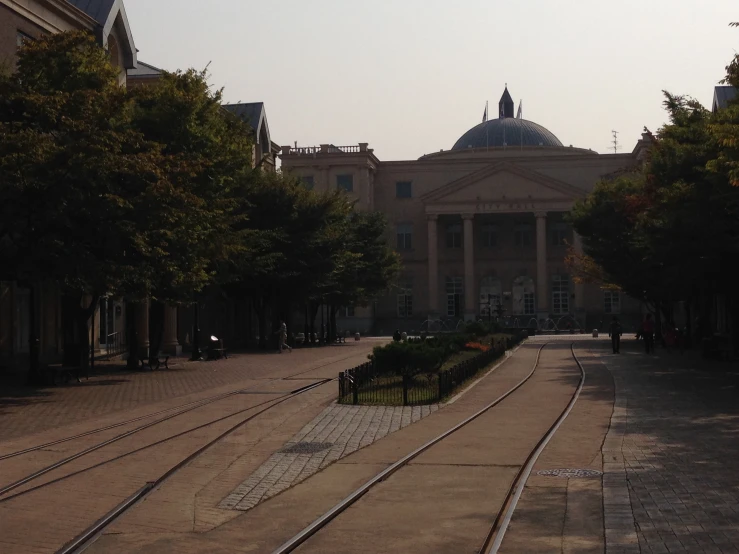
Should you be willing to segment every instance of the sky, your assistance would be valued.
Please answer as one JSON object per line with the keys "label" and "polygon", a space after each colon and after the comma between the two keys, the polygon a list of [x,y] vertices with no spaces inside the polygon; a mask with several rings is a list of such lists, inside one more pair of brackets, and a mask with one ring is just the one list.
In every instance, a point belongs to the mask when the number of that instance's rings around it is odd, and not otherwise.
{"label": "sky", "polygon": [[516,105],[522,100],[523,117],[549,129],[566,145],[612,153],[612,130],[618,131],[619,152],[631,152],[645,127],[656,132],[665,122],[662,90],[692,96],[710,108],[714,87],[725,74],[724,68],[739,49],[739,29],[727,25],[739,19],[737,0],[556,0],[454,0],[276,0],[124,0],[140,60],[167,70],[208,67],[212,86],[223,89],[226,102],[265,102],[272,140],[280,145],[316,146],[323,143],[353,145],[366,141],[382,161],[414,159],[429,153],[448,150],[465,131],[481,122],[486,101],[490,102],[491,118],[497,114],[497,105],[506,83]]}

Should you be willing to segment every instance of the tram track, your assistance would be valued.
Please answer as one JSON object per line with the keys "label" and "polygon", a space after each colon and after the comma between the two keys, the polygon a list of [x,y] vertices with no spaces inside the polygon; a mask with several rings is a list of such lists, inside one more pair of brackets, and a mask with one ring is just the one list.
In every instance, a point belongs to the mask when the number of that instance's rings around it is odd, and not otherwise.
{"label": "tram track", "polygon": [[[264,382],[252,386],[237,389],[214,395],[200,400],[189,402],[163,410],[114,424],[100,427],[89,431],[31,447],[1,456],[0,461],[26,455],[58,445],[86,438],[96,434],[155,417],[159,415],[166,414],[156,420],[148,422],[99,442],[36,470],[0,487],[0,503],[16,496],[8,497],[8,493],[72,462],[113,444],[133,436],[153,427],[173,420],[181,416],[235,396],[251,392],[264,386]],[[289,381],[298,376],[332,365],[336,364],[356,356],[357,354],[322,364],[282,377],[266,380],[267,384],[283,381]],[[206,424],[206,426],[255,408],[251,407],[241,410]],[[159,443],[176,437],[171,436]],[[279,397],[280,393],[276,391],[274,394]],[[199,426],[194,429],[203,428]]]}
{"label": "tram track", "polygon": [[[467,418],[438,435],[380,472],[275,550],[272,554],[288,554],[306,543],[321,530],[327,528],[331,522],[355,504],[372,489],[409,464],[413,460],[482,416],[503,402],[527,383],[538,370],[543,349],[550,343],[545,343],[538,350],[531,371],[506,392]],[[554,422],[541,437],[520,466],[514,478],[479,550],[479,554],[497,554],[527,480],[539,456],[569,414],[578,399],[585,380],[585,372],[576,355],[573,342],[570,346],[570,352],[580,372],[580,377],[576,388],[565,408],[561,411]]]}

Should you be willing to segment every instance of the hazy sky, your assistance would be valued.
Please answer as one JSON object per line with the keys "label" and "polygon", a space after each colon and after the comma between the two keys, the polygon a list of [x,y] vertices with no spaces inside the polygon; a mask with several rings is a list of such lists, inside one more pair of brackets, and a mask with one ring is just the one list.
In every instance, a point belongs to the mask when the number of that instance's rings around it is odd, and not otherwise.
{"label": "hazy sky", "polygon": [[729,22],[739,20],[737,0],[516,0],[506,1],[474,0],[278,0],[273,2],[248,0],[124,0],[141,61],[169,70],[210,67],[212,84],[224,88],[227,102],[264,101],[273,140],[281,145],[355,144],[367,141],[381,160],[414,159],[424,154],[450,148],[463,133],[481,121],[486,99],[496,106],[506,82],[516,104],[523,98],[523,116],[550,129],[565,144],[607,152],[615,128],[619,133],[620,151],[631,151],[645,126],[655,131],[665,120],[661,90],[691,95],[710,107],[714,86],[724,75],[724,68],[739,47],[739,29],[727,27]]}

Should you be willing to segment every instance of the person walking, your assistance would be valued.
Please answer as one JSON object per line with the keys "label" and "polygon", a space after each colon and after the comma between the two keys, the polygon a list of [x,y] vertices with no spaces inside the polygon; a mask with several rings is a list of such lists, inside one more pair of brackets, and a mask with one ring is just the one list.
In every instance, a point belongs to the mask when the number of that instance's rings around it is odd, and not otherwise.
{"label": "person walking", "polygon": [[647,314],[642,327],[643,331],[643,335],[645,344],[645,349],[647,354],[654,353],[654,335],[655,327],[654,322],[652,318],[652,314]]}
{"label": "person walking", "polygon": [[278,353],[282,353],[286,347],[291,354],[293,349],[286,343],[287,337],[287,328],[286,323],[282,320],[280,320],[280,324],[277,333],[279,336],[279,346]]}
{"label": "person walking", "polygon": [[622,332],[621,326],[618,318],[614,316],[610,324],[609,333],[611,337],[612,346],[614,354],[620,353],[620,339]]}

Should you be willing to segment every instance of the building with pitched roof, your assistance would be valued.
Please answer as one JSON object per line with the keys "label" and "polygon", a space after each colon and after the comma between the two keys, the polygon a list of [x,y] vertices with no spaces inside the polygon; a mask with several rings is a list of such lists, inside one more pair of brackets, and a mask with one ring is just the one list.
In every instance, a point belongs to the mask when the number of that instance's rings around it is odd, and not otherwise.
{"label": "building with pitched roof", "polygon": [[452,328],[461,320],[487,318],[502,309],[509,323],[524,326],[594,328],[618,314],[634,326],[641,315],[641,303],[600,287],[575,283],[565,262],[570,245],[580,250],[580,241],[564,217],[576,201],[585,197],[599,180],[634,170],[641,162],[650,138],[643,135],[632,152],[600,155],[592,150],[563,145],[553,132],[536,123],[514,116],[514,102],[506,86],[498,105],[498,116],[474,126],[453,142],[451,149],[425,155],[416,160],[380,161],[366,142],[354,146],[282,147],[282,168],[302,178],[306,185],[319,190],[344,190],[361,208],[385,213],[392,232],[388,238],[402,258],[404,270],[394,289],[370,307],[345,308],[338,319],[339,328],[348,331],[422,330],[432,323]]}

